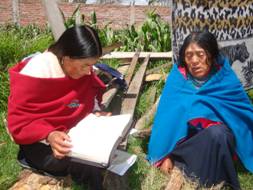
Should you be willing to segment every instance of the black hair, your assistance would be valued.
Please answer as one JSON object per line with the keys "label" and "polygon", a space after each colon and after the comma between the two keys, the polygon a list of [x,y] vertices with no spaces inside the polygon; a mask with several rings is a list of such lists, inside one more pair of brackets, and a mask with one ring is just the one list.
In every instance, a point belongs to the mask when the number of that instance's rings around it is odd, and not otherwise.
{"label": "black hair", "polygon": [[211,67],[218,58],[220,53],[219,54],[219,49],[218,44],[216,38],[213,34],[208,31],[201,31],[199,32],[193,32],[187,36],[181,48],[180,47],[179,56],[178,65],[184,67],[185,65],[185,51],[187,48],[191,43],[195,43],[206,51],[209,61],[210,59]]}
{"label": "black hair", "polygon": [[76,59],[85,58],[96,57],[100,57],[102,54],[102,47],[97,33],[93,28],[86,25],[82,25],[78,26],[79,25],[72,27],[65,30],[65,31],[56,42],[49,47],[48,50],[52,52],[58,57],[59,61],[62,60],[63,55],[64,56],[68,56],[71,58]]}

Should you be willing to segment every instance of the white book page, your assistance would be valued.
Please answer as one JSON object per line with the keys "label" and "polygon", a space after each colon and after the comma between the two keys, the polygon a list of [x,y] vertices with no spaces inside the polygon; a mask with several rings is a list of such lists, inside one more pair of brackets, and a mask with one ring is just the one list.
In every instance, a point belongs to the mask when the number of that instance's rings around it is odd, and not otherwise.
{"label": "white book page", "polygon": [[74,127],[70,130],[68,134],[71,139],[71,143],[73,146],[69,156],[77,157],[81,159],[87,160],[102,164],[107,165],[109,161],[110,155],[115,143],[122,134],[126,126],[130,123],[131,119],[131,115],[127,114],[112,116],[96,116],[93,114],[89,114]]}

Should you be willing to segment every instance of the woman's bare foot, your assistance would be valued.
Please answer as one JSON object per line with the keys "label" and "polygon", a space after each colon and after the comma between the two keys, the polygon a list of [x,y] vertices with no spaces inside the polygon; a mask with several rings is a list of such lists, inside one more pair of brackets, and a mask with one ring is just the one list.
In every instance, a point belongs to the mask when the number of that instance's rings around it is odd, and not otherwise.
{"label": "woman's bare foot", "polygon": [[167,157],[162,163],[160,168],[162,172],[166,173],[164,174],[169,174],[172,170],[174,166],[173,162],[170,157]]}

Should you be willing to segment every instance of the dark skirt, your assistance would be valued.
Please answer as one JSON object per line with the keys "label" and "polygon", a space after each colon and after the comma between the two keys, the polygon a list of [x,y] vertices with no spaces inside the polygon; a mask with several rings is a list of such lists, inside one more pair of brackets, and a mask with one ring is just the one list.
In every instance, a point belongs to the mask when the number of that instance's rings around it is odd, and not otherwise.
{"label": "dark skirt", "polygon": [[103,184],[102,170],[93,166],[87,165],[80,163],[71,161],[70,157],[66,157],[62,159],[57,159],[54,157],[50,146],[40,143],[37,143],[29,145],[20,145],[20,148],[18,156],[19,160],[25,159],[29,166],[39,171],[45,172],[54,176],[58,176],[71,175],[72,179],[79,184],[87,184],[89,187],[89,189],[96,190],[102,190],[103,188],[102,182]]}
{"label": "dark skirt", "polygon": [[171,157],[174,161],[175,165],[179,167],[189,178],[197,179],[200,185],[208,187],[224,182],[228,186],[235,190],[240,189],[240,185],[238,180],[237,173],[234,166],[233,159],[234,152],[235,146],[235,142],[233,134],[230,129],[223,125],[215,125],[202,130],[187,140],[177,145],[175,149],[171,152]]}

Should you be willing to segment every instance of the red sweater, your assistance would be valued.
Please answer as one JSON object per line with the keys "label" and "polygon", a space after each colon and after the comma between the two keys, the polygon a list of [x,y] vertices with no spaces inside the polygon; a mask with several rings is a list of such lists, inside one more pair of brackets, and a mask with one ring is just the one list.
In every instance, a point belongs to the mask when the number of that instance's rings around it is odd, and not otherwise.
{"label": "red sweater", "polygon": [[50,132],[55,130],[66,131],[73,127],[78,122],[89,113],[92,112],[94,105],[94,101],[96,97],[100,102],[105,88],[103,83],[95,74],[87,75],[79,79],[72,79],[68,77],[60,78],[36,78],[29,76],[23,75],[19,73],[28,61],[28,60],[21,62],[9,70],[10,78],[10,95],[8,101],[8,128],[16,143],[21,144],[29,144],[37,142],[46,138]]}

